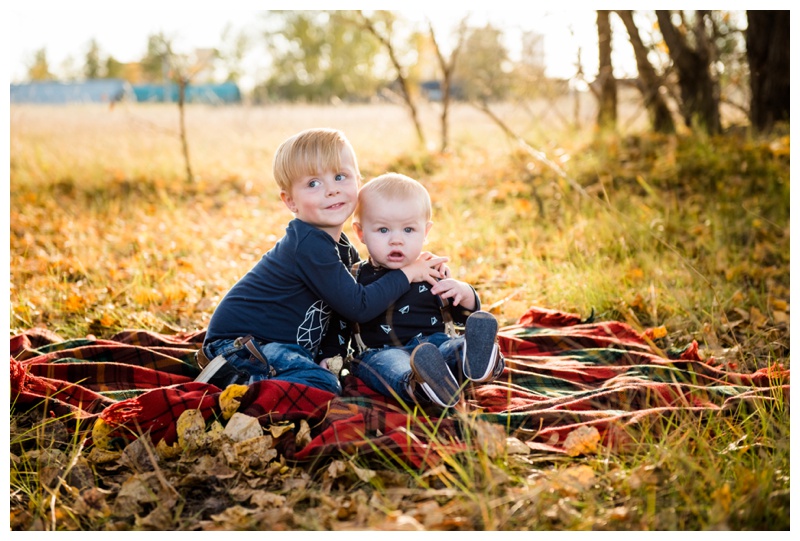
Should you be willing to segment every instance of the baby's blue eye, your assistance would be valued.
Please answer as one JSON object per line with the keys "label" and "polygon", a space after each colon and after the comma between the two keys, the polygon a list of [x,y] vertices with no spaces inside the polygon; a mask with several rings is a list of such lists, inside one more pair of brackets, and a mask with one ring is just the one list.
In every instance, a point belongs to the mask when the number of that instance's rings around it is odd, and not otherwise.
{"label": "baby's blue eye", "polygon": [[388,228],[384,227],[380,227],[378,231],[381,233],[388,233]]}
{"label": "baby's blue eye", "polygon": [[412,227],[407,227],[403,230],[407,233],[411,233],[414,232],[414,228]]}

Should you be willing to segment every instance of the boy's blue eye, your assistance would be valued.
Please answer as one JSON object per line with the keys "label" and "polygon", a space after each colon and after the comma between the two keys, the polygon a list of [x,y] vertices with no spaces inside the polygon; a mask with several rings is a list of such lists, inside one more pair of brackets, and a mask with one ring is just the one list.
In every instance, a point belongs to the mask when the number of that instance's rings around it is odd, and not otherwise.
{"label": "boy's blue eye", "polygon": [[320,183],[320,181],[316,180],[311,180],[308,184],[309,187],[315,187],[319,185]]}
{"label": "boy's blue eye", "polygon": [[343,174],[338,174],[335,176],[335,180],[338,181],[344,180],[347,177]]}

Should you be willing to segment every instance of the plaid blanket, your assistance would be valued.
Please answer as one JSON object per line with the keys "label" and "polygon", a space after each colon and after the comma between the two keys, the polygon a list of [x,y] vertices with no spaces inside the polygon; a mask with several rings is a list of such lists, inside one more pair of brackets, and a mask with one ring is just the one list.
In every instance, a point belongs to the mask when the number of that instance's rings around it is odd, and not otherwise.
{"label": "plaid blanket", "polygon": [[[578,315],[531,307],[514,325],[500,329],[498,341],[506,357],[506,371],[493,383],[468,386],[458,414],[436,417],[407,411],[398,402],[375,393],[354,376],[345,376],[342,396],[284,381],[263,381],[251,385],[242,397],[238,411],[259,419],[263,426],[306,419],[311,429],[312,440],[300,449],[292,437],[281,440],[279,451],[289,460],[307,461],[353,453],[392,458],[419,467],[435,463],[443,447],[458,448],[475,440],[464,437],[466,419],[486,421],[502,427],[542,453],[564,453],[567,436],[580,427],[594,427],[605,445],[614,445],[623,439],[626,429],[647,417],[664,417],[682,409],[706,413],[735,411],[743,404],[789,398],[789,370],[775,365],[752,373],[735,373],[700,357],[696,341],[677,351],[661,352],[646,335],[621,322],[585,322]],[[220,416],[220,388],[192,381],[199,372],[193,354],[202,343],[205,332],[167,335],[146,331],[124,331],[107,340],[83,339],[65,340],[49,331],[37,328],[11,338],[11,401],[14,408],[44,407],[51,416],[73,415],[86,426],[97,417],[118,428],[115,434],[128,440],[147,433],[153,442],[173,443],[177,439],[176,420],[186,409],[198,409],[206,420]]]}

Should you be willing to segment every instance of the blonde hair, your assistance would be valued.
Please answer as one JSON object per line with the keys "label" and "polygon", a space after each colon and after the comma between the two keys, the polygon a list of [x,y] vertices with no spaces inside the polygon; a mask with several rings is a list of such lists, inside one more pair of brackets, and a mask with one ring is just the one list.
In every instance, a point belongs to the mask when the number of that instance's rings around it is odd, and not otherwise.
{"label": "blonde hair", "polygon": [[342,131],[329,128],[314,128],[297,133],[282,143],[276,152],[273,164],[273,175],[276,182],[282,191],[290,192],[293,180],[306,175],[312,175],[328,170],[338,171],[341,167],[341,154],[344,149],[351,153],[357,176],[361,179],[356,156],[351,144]]}
{"label": "blonde hair", "polygon": [[432,214],[431,200],[428,192],[424,186],[416,180],[403,174],[390,172],[376,177],[365,184],[360,190],[358,196],[358,202],[354,214],[354,221],[361,221],[363,206],[371,202],[374,197],[380,197],[386,200],[403,200],[414,199],[420,204],[420,208],[425,217],[426,221],[430,221]]}

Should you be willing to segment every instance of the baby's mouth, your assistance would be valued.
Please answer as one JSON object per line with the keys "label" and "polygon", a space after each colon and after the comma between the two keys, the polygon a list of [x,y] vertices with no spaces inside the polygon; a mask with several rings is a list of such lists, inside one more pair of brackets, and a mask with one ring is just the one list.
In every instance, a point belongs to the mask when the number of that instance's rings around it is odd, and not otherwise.
{"label": "baby's mouth", "polygon": [[403,252],[395,250],[395,251],[390,252],[388,255],[388,259],[392,261],[396,261],[401,260],[405,257],[404,256]]}

